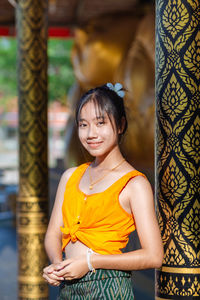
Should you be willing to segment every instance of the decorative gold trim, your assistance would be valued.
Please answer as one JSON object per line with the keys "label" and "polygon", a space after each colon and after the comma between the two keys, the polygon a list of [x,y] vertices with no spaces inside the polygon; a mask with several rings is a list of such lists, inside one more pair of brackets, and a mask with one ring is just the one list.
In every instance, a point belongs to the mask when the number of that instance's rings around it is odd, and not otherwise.
{"label": "decorative gold trim", "polygon": [[19,279],[21,283],[25,283],[29,284],[32,283],[30,284],[35,283],[43,283],[45,282],[43,278],[38,276],[34,276],[30,277],[31,276],[23,276],[19,275],[18,278]]}
{"label": "decorative gold trim", "polygon": [[39,197],[25,196],[26,197],[22,196],[18,196],[17,199],[18,201],[23,202],[38,202],[38,200],[41,201],[47,202],[45,201],[47,201],[47,197]]}
{"label": "decorative gold trim", "polygon": [[171,299],[164,298],[156,297],[155,296],[155,300],[164,300],[162,299],[167,300],[173,300]]}
{"label": "decorative gold trim", "polygon": [[[21,293],[20,296],[21,298],[19,299],[27,299],[32,300],[30,299],[34,300],[38,299],[38,293],[33,294],[32,292],[32,295],[29,295],[28,291],[27,293]],[[46,298],[46,291],[42,293],[40,293],[40,297],[42,298]]]}
{"label": "decorative gold trim", "polygon": [[46,232],[46,227],[42,227],[44,228],[38,226],[38,228],[32,227],[34,228],[27,227],[29,228],[24,227],[24,228],[19,227],[21,228],[18,227],[18,233],[23,234],[29,234],[27,235],[32,234],[39,234],[37,233],[41,234],[45,234]]}
{"label": "decorative gold trim", "polygon": [[179,274],[200,274],[200,268],[182,268],[166,267],[165,266],[161,268],[161,272],[175,273],[176,275],[176,273]]}

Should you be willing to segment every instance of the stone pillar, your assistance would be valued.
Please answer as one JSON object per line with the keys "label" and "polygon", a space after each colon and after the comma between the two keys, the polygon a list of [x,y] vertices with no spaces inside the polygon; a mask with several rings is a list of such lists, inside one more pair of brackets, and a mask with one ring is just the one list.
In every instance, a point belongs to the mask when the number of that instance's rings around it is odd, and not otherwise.
{"label": "stone pillar", "polygon": [[29,300],[33,299],[37,300],[48,299],[48,287],[42,277],[42,269],[47,263],[47,259],[44,248],[44,236],[47,228],[48,200],[48,176],[47,153],[47,5],[47,0],[18,0],[16,11],[18,50],[18,70],[17,74],[18,82],[19,110],[19,170],[20,174],[19,185],[19,191],[17,207],[17,225],[18,235],[19,269],[18,274],[19,292],[18,299]]}
{"label": "stone pillar", "polygon": [[156,299],[200,299],[200,166],[200,47],[199,0],[157,0],[156,5],[156,194],[158,218],[164,246],[164,258],[162,268],[156,271]]}

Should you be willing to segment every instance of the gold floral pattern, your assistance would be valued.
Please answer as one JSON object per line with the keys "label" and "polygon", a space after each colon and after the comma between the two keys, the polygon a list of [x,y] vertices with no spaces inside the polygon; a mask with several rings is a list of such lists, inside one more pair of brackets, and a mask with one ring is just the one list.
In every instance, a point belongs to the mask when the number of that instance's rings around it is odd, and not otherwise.
{"label": "gold floral pattern", "polygon": [[163,194],[165,199],[172,204],[184,194],[187,188],[187,182],[185,177],[176,164],[174,158],[172,158],[169,163],[169,164],[166,168],[162,178],[161,181],[161,190]]}
{"label": "gold floral pattern", "polygon": [[42,277],[42,270],[47,263],[47,259],[44,247],[44,238],[47,226],[48,202],[48,180],[47,157],[47,57],[46,52],[47,48],[47,21],[46,17],[47,7],[47,1],[23,0],[17,0],[17,10],[18,54],[18,67],[19,107],[19,115],[20,177],[17,220],[18,232],[19,264],[18,280],[19,284],[19,299],[28,300],[48,299],[48,287]]}
{"label": "gold floral pattern", "polygon": [[[164,247],[163,269],[156,271],[156,294],[159,299],[186,299],[200,297],[200,280],[199,276],[200,260],[200,191],[199,187],[200,177],[199,163],[200,159],[200,122],[199,118],[200,98],[199,72],[200,72],[199,4],[198,0],[193,1],[189,0],[172,0],[168,1],[160,0],[156,3],[156,101],[156,183],[157,214]],[[165,271],[164,267],[169,268],[171,272]]]}
{"label": "gold floral pattern", "polygon": [[173,240],[171,240],[169,246],[166,251],[164,257],[164,261],[168,263],[168,265],[173,265],[171,266],[178,265],[184,265],[185,263],[185,261],[183,257],[179,252],[177,249],[177,248]]}
{"label": "gold floral pattern", "polygon": [[185,27],[189,20],[189,14],[186,8],[181,0],[170,0],[166,6],[164,11],[162,20],[164,26],[171,35],[174,39],[180,31]]}
{"label": "gold floral pattern", "polygon": [[198,249],[200,241],[199,239],[200,235],[200,217],[199,219],[200,213],[200,209],[199,202],[196,198],[196,200],[186,216],[183,221],[182,226],[182,230],[184,234],[196,248],[197,249]]}
{"label": "gold floral pattern", "polygon": [[195,162],[198,166],[200,162],[200,117],[198,116],[197,116],[194,121],[194,122],[186,133],[183,140],[182,145],[183,143],[183,148],[188,154]]}
{"label": "gold floral pattern", "polygon": [[200,77],[200,31],[199,31],[196,36],[194,40],[190,46],[187,50],[184,56],[184,62],[187,69],[196,76],[199,81]]}
{"label": "gold floral pattern", "polygon": [[166,115],[170,117],[172,121],[181,113],[183,112],[187,105],[188,101],[187,96],[183,89],[177,80],[177,79],[174,73],[171,77],[169,82],[163,94],[162,102],[162,106],[163,110],[166,114]]}
{"label": "gold floral pattern", "polygon": [[179,299],[183,298],[184,300],[187,299],[197,299],[199,298],[200,288],[200,277],[199,275],[189,274],[171,274],[167,272],[163,272],[157,271],[156,278],[156,290],[160,289],[160,293],[159,298],[156,297],[156,299],[166,299]]}

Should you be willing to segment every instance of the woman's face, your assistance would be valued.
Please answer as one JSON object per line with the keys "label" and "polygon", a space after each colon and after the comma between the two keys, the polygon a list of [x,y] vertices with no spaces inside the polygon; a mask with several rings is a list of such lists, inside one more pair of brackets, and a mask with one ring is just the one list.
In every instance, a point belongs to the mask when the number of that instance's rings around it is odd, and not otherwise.
{"label": "woman's face", "polygon": [[111,122],[107,114],[105,112],[103,117],[99,113],[97,108],[94,103],[91,101],[84,105],[82,109],[80,114],[80,118],[78,124],[78,132],[79,138],[81,142],[84,147],[91,155],[96,157],[101,156],[107,155],[114,147],[118,146],[118,136],[115,124],[114,122]]}

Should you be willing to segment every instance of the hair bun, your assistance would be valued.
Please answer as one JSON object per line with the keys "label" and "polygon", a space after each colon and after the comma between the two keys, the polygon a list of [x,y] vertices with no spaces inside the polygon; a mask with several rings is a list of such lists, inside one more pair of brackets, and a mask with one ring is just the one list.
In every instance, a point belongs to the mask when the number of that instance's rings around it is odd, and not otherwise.
{"label": "hair bun", "polygon": [[111,90],[112,90],[117,93],[119,97],[123,98],[125,94],[124,90],[123,92],[123,87],[121,83],[117,83],[114,85],[111,83],[107,83],[106,86]]}

